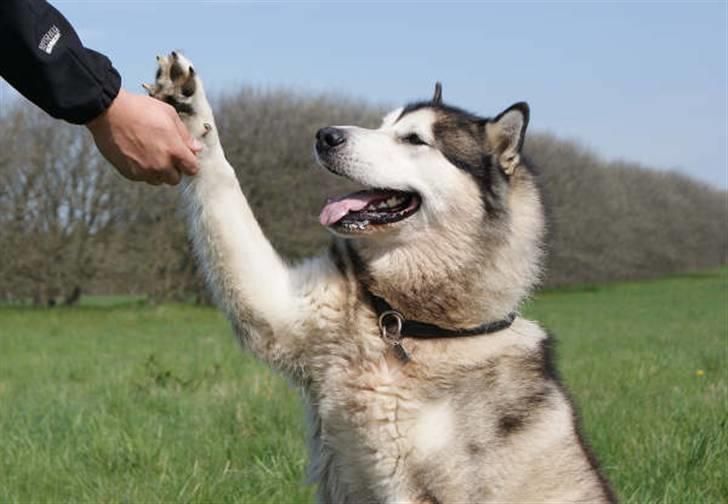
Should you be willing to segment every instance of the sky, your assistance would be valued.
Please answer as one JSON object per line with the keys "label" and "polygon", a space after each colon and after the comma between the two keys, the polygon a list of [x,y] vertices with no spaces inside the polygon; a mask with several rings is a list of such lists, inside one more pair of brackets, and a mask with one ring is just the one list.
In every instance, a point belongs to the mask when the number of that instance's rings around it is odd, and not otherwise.
{"label": "sky", "polygon": [[[191,58],[210,91],[233,91],[241,85],[269,88],[281,87],[315,93],[332,92],[392,108],[416,99],[430,98],[435,81],[442,80],[444,101],[488,117],[523,99],[531,105],[531,131],[547,131],[563,139],[575,140],[604,159],[634,161],[651,168],[677,170],[720,188],[728,189],[727,101],[728,79],[728,9],[725,2],[340,2],[66,1],[51,1],[75,26],[86,46],[107,54],[122,75],[125,88],[141,92],[140,83],[153,80],[156,54],[180,48]],[[4,87],[0,107],[13,94]]]}

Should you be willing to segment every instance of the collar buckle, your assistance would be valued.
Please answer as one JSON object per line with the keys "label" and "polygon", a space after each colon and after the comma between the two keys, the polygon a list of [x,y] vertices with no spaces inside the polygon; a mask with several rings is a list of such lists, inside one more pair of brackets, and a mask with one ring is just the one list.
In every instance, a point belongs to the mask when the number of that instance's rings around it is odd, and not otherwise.
{"label": "collar buckle", "polygon": [[405,320],[402,314],[395,310],[387,310],[379,315],[378,323],[382,339],[392,347],[395,355],[402,363],[406,363],[412,360],[410,353],[406,350],[402,344],[402,331]]}
{"label": "collar buckle", "polygon": [[380,314],[378,321],[379,328],[383,339],[389,343],[392,344],[398,343],[402,338],[402,334],[401,334],[404,322],[404,318],[402,314],[394,310],[387,310]]}

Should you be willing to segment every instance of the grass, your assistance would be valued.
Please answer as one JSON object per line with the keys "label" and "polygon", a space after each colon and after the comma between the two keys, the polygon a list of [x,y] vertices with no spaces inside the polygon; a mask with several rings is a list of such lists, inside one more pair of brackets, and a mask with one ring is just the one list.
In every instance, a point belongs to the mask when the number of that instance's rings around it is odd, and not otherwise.
{"label": "grass", "polygon": [[[47,310],[12,307],[0,308],[0,502],[311,502],[313,491],[304,482],[305,456],[301,408],[295,390],[238,349],[223,318],[213,309],[182,305],[148,306],[131,301],[112,306],[97,299],[87,306]],[[728,501],[728,481],[725,476],[728,450],[728,383],[726,360],[728,329],[728,268],[711,274],[541,293],[524,311],[558,334],[561,370],[581,409],[587,435],[622,501],[630,502],[711,503]]]}

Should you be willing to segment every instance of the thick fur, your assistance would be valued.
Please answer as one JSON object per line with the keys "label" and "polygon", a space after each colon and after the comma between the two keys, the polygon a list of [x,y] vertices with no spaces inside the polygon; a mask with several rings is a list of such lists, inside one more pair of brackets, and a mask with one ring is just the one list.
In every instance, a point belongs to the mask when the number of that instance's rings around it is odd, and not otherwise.
{"label": "thick fur", "polygon": [[[540,199],[532,174],[519,157],[529,113],[523,103],[492,119],[483,119],[441,104],[441,97],[392,112],[375,131],[346,126],[347,143],[342,150],[319,156],[323,167],[369,186],[418,192],[423,201],[416,215],[378,232],[336,238],[328,253],[292,267],[277,255],[256,221],[222,149],[202,84],[184,56],[175,53],[160,60],[160,73],[149,93],[176,106],[190,131],[206,145],[199,155],[200,173],[184,182],[183,197],[195,250],[218,305],[225,311],[244,346],[303,388],[309,413],[311,474],[321,502],[409,502],[426,503],[485,502],[607,502],[614,498],[579,435],[577,418],[552,366],[550,337],[535,323],[518,316],[510,328],[490,335],[446,340],[404,339],[413,361],[402,364],[380,336],[376,314],[367,300],[365,287],[385,299],[409,318],[452,328],[470,327],[501,318],[516,309],[538,279],[544,223]],[[406,141],[414,132],[424,144],[412,145]]]}

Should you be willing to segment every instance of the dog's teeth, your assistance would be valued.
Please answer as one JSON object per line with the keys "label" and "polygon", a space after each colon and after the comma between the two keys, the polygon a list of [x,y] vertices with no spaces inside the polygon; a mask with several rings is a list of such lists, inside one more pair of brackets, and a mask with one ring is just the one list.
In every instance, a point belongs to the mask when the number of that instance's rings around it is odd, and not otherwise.
{"label": "dog's teeth", "polygon": [[370,204],[368,208],[374,210],[384,210],[394,208],[404,203],[405,198],[401,196],[391,196],[390,198],[376,202]]}

